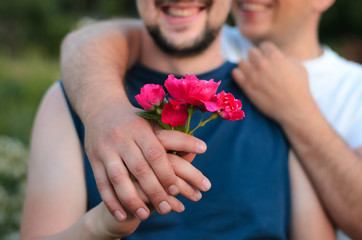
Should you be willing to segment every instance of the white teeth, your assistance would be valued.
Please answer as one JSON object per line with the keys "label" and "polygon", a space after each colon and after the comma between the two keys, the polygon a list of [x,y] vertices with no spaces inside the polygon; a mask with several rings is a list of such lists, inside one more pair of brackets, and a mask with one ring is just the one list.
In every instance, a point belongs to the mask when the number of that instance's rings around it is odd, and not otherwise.
{"label": "white teeth", "polygon": [[243,10],[250,11],[261,11],[266,9],[266,6],[261,4],[255,3],[243,3],[242,6]]}
{"label": "white teeth", "polygon": [[174,8],[170,7],[167,11],[167,14],[174,17],[186,17],[194,15],[198,13],[199,12],[199,8],[191,8],[186,9]]}

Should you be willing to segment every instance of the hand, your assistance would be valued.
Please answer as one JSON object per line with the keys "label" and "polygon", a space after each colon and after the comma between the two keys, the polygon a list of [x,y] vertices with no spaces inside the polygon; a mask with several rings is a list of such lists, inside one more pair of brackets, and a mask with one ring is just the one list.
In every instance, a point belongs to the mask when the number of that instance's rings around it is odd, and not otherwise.
{"label": "hand", "polygon": [[[94,174],[98,189],[103,201],[111,213],[121,221],[126,220],[127,214],[122,205],[141,220],[146,219],[150,213],[149,209],[139,195],[129,175],[129,171],[135,177],[157,211],[162,214],[167,214],[170,210],[179,211],[183,210],[179,204],[171,205],[169,195],[181,193],[190,199],[196,200],[185,182],[178,179],[171,165],[177,158],[166,154],[163,144],[167,145],[168,149],[193,153],[203,153],[206,149],[206,145],[200,140],[185,134],[174,138],[159,132],[157,139],[150,123],[135,114],[139,110],[128,104],[118,104],[110,105],[88,119],[85,123],[85,146]],[[192,181],[194,187],[204,191],[209,190],[203,186],[202,182],[205,178],[199,171],[196,176],[187,180],[197,179],[201,182]],[[182,178],[184,172],[179,172]],[[181,187],[188,190],[181,191]],[[171,158],[169,162],[167,155]]]}
{"label": "hand", "polygon": [[[113,216],[110,213],[102,201],[98,206],[90,211],[94,213],[88,213],[87,216],[96,214],[88,223],[88,228],[90,231],[91,236],[97,239],[116,239],[127,236],[133,233],[140,224],[141,220],[133,216],[133,214],[129,214],[126,220],[120,222]],[[201,199],[201,193],[190,185],[195,185],[200,182],[208,181],[203,176],[200,171],[190,164],[196,155],[194,154],[183,154],[183,157],[168,153],[170,162],[178,177],[178,181],[180,182],[180,194],[194,201]],[[157,134],[161,141],[171,139],[171,143],[165,144],[165,146],[173,146],[172,140],[175,140],[183,135],[189,136],[189,135],[176,131],[159,130]],[[131,180],[142,201],[146,203],[150,208],[152,213],[155,209],[150,205],[150,201],[135,178],[131,175]],[[183,211],[184,207],[182,203],[176,198],[172,196],[169,196],[169,202],[174,209],[182,209],[179,212]],[[179,149],[183,149],[181,146]]]}
{"label": "hand", "polygon": [[233,76],[237,82],[256,106],[263,112],[277,121],[282,124],[292,122],[296,120],[301,121],[305,120],[314,111],[319,111],[309,91],[308,79],[308,75],[304,67],[296,61],[285,56],[273,43],[265,42],[260,45],[260,49],[254,47],[249,50],[249,60],[243,60],[238,64],[239,68],[234,69]]}
{"label": "hand", "polygon": [[89,230],[88,234],[90,235],[89,239],[105,239],[103,240],[112,239],[117,239],[128,236],[134,232],[138,227],[141,221],[137,218],[130,214],[128,215],[126,219],[121,222],[118,221],[115,217],[111,215],[103,201],[88,213],[85,216],[95,215],[95,217],[87,217],[93,220],[88,220],[87,229]]}

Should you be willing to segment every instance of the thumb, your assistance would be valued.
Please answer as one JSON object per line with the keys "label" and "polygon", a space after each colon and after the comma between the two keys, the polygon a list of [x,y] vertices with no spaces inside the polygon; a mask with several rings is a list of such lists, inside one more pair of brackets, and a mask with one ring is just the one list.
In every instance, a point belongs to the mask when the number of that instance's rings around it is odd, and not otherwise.
{"label": "thumb", "polygon": [[240,68],[236,68],[232,70],[232,76],[237,84],[240,86],[242,86],[245,82],[246,80],[245,75],[241,69]]}

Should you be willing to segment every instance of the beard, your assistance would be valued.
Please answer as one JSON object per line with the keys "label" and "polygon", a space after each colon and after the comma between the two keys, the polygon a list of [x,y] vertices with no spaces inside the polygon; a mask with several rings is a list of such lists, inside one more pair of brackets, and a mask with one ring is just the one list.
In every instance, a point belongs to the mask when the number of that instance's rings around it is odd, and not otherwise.
{"label": "beard", "polygon": [[195,56],[201,53],[211,45],[211,43],[215,40],[221,29],[221,26],[217,28],[206,28],[200,36],[192,42],[187,44],[187,46],[181,47],[169,41],[162,33],[158,26],[145,26],[148,32],[155,43],[163,52],[174,57],[179,57],[179,58]]}

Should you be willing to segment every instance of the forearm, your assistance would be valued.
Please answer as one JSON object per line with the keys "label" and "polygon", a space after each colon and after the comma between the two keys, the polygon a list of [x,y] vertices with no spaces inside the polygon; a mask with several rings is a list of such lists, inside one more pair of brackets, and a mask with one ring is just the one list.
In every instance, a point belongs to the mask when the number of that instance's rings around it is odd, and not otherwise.
{"label": "forearm", "polygon": [[316,189],[324,205],[327,209],[329,214],[339,227],[352,237],[361,238],[362,232],[360,227],[362,223],[362,180],[361,176],[362,168],[362,162],[358,157],[334,131],[322,116],[318,109],[316,108],[304,119],[296,117],[292,117],[282,125],[309,178]]}
{"label": "forearm", "polygon": [[[102,210],[100,204],[95,208],[94,208],[81,217],[77,222],[67,229],[61,232],[51,236],[43,237],[39,237],[35,236],[31,237],[26,237],[22,236],[21,240],[36,240],[34,239],[43,240],[62,240],[66,239],[93,240],[100,240],[98,239],[106,240],[110,240],[119,239],[122,235],[117,234],[113,234],[105,229],[105,223],[107,220],[101,212]],[[118,233],[122,231],[122,224],[125,225],[124,236],[128,235],[132,232],[127,232],[127,226],[128,222],[117,224],[115,219],[109,219],[116,223],[112,225],[117,225]],[[109,213],[108,219],[112,217]]]}
{"label": "forearm", "polygon": [[123,77],[128,66],[132,65],[138,59],[139,43],[139,39],[138,28],[140,28],[139,21],[133,21],[116,20],[96,24],[77,31],[70,34],[64,39],[61,50],[61,70],[63,82],[72,105],[83,121],[88,118],[90,114],[97,114],[98,110],[112,103],[128,102],[123,85]]}
{"label": "forearm", "polygon": [[92,229],[88,226],[87,222],[89,222],[90,221],[85,218],[89,217],[89,214],[87,213],[72,226],[68,229],[55,235],[44,237],[36,238],[38,237],[32,238],[21,238],[24,240],[36,239],[41,240],[61,240],[66,239],[93,240],[99,239],[96,235],[91,232]]}
{"label": "forearm", "polygon": [[289,170],[290,178],[291,200],[291,210],[290,239],[296,240],[313,239],[326,239],[330,240],[335,239],[335,231],[320,201],[317,196],[316,192],[301,165],[292,152],[289,157]]}

